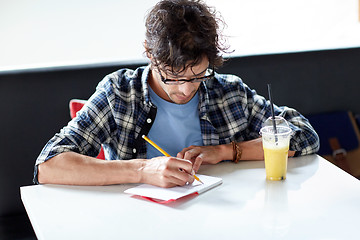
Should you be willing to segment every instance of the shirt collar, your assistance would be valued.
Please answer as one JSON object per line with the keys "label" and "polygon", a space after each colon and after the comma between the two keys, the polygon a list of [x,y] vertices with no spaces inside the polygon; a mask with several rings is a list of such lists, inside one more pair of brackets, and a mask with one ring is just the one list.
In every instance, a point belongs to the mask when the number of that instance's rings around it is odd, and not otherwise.
{"label": "shirt collar", "polygon": [[207,114],[209,110],[209,105],[210,101],[209,100],[208,87],[206,83],[207,82],[201,82],[198,92],[199,92],[199,114],[201,119],[208,120],[208,116]]}
{"label": "shirt collar", "polygon": [[144,104],[151,104],[149,92],[149,87],[148,82],[151,72],[150,65],[147,65],[144,70],[141,77],[142,86],[143,90],[143,94]]}

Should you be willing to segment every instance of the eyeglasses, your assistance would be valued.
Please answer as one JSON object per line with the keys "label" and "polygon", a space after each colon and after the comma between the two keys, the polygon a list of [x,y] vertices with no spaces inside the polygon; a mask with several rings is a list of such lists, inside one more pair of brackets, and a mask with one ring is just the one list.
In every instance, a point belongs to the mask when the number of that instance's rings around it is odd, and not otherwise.
{"label": "eyeglasses", "polygon": [[201,82],[209,80],[213,78],[215,73],[214,71],[214,67],[208,71],[210,71],[210,74],[206,76],[202,77],[187,79],[167,79],[163,77],[159,68],[158,69],[159,74],[161,78],[161,81],[165,83],[163,84],[174,85],[181,85],[187,82],[188,83],[194,83]]}

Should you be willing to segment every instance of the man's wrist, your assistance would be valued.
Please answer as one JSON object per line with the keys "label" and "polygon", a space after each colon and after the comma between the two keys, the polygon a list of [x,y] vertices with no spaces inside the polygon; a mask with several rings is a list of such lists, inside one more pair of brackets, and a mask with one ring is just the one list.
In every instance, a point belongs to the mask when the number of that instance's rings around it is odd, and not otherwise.
{"label": "man's wrist", "polygon": [[242,150],[238,144],[234,141],[232,141],[233,157],[232,161],[235,163],[238,163],[241,159],[242,154]]}
{"label": "man's wrist", "polygon": [[241,157],[242,160],[262,160],[264,159],[264,155],[262,143],[262,139],[261,138],[257,138],[255,139],[249,140],[247,141],[237,142],[237,144],[240,148],[242,152]]}
{"label": "man's wrist", "polygon": [[219,161],[228,161],[228,160],[232,161],[233,159],[233,148],[232,143],[230,143],[228,144],[218,145],[219,149],[219,151],[221,154],[221,160]]}
{"label": "man's wrist", "polygon": [[144,169],[146,168],[146,160],[140,159],[135,159],[134,161],[136,165],[135,170],[135,183],[144,183],[146,181],[145,178],[145,173]]}

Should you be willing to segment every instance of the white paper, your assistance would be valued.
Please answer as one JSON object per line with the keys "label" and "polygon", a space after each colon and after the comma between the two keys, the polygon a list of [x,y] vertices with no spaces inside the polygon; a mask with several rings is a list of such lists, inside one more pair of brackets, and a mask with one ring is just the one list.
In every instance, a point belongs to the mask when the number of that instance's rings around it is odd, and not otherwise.
{"label": "white paper", "polygon": [[128,189],[124,192],[130,194],[148,197],[155,199],[166,201],[170,200],[174,200],[188,195],[196,192],[199,194],[221,184],[222,180],[221,178],[203,175],[196,175],[204,184],[201,183],[195,180],[192,184],[170,188],[163,188],[147,184],[142,184],[133,188]]}

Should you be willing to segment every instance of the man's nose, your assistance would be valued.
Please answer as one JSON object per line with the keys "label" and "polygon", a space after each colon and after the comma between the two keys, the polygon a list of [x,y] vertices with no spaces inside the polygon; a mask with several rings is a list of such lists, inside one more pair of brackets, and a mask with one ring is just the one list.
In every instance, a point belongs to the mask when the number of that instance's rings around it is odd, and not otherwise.
{"label": "man's nose", "polygon": [[194,90],[194,87],[192,83],[190,83],[186,82],[186,83],[179,85],[179,91],[185,95],[186,96],[190,95]]}

